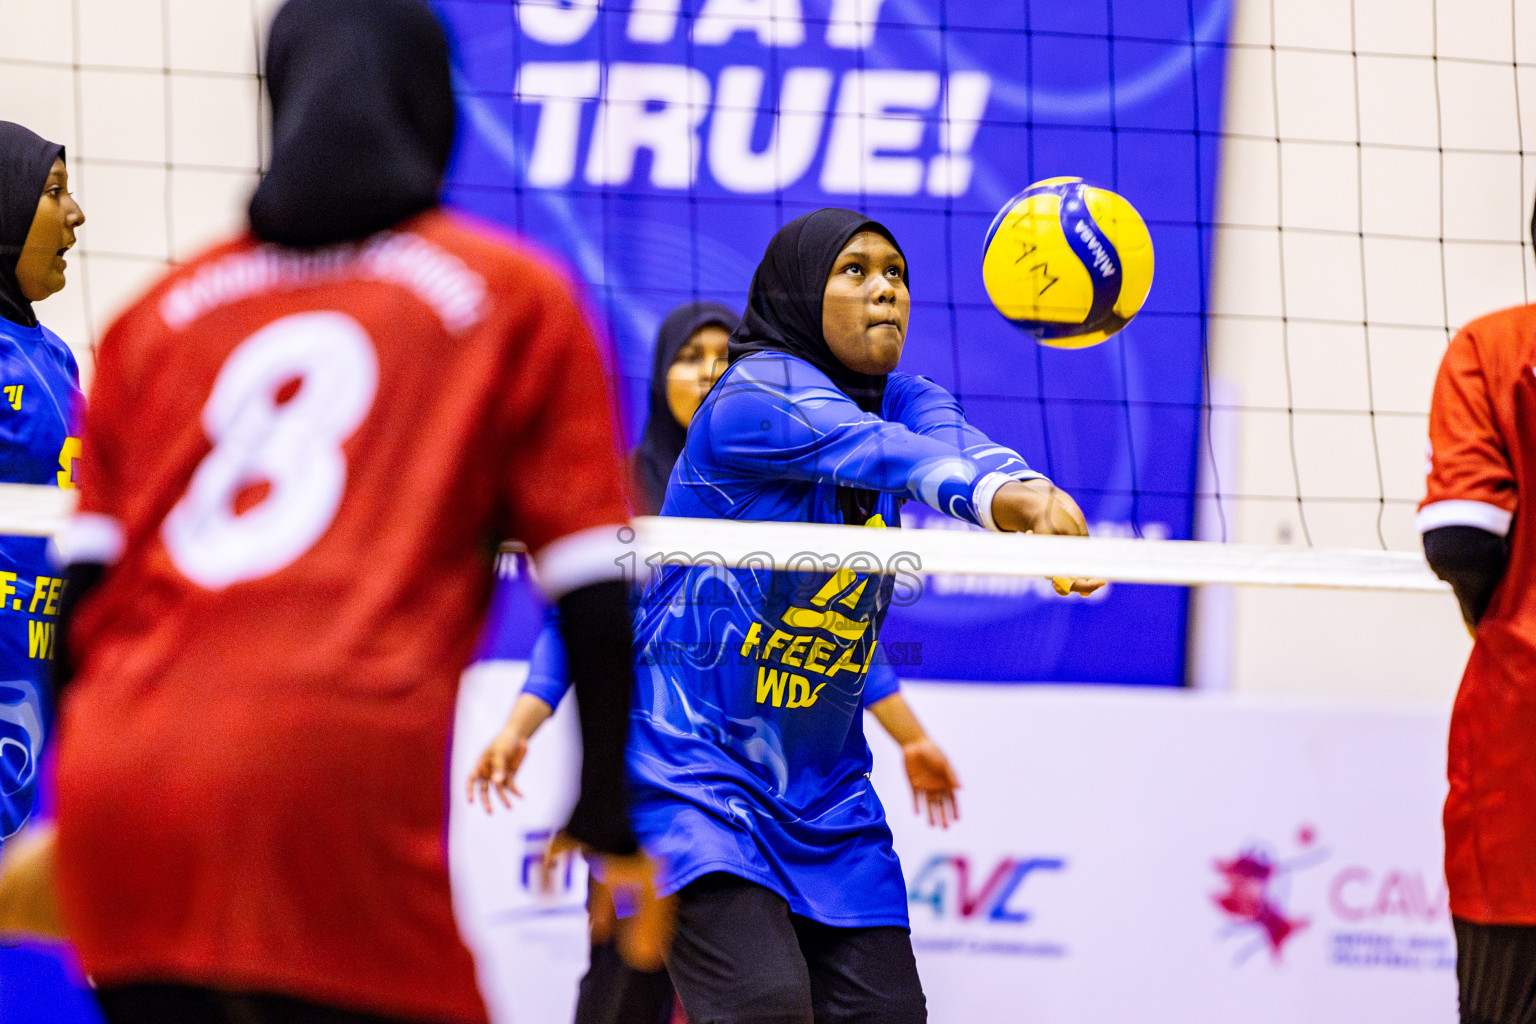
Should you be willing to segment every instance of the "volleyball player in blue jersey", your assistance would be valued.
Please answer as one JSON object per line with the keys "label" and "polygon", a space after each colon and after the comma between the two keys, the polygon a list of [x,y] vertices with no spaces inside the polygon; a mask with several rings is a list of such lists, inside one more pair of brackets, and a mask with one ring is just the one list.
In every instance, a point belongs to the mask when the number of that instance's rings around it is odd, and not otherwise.
{"label": "volleyball player in blue jersey", "polygon": [[[905,888],[884,814],[868,778],[872,763],[862,728],[866,676],[892,589],[892,576],[873,573],[868,562],[793,573],[700,566],[665,568],[648,589],[635,632],[640,666],[630,752],[630,780],[637,831],[650,852],[664,858],[680,900],[677,932],[668,967],[687,1014],[695,1024],[801,1024],[862,1021],[902,1024],[927,1018],[910,941]],[[663,515],[896,526],[902,500],[919,500],[955,518],[993,530],[1085,535],[1086,523],[1072,499],[966,422],[954,398],[930,380],[894,372],[903,349],[910,305],[905,258],[888,229],[850,210],[824,209],[795,219],[775,234],[754,277],[744,320],[730,341],[731,365],[696,414],[668,487]],[[1087,594],[1103,582],[1077,579],[1058,586]]]}
{"label": "volleyball player in blue jersey", "polygon": [[[649,392],[648,416],[642,442],[630,459],[635,502],[641,513],[655,515],[661,508],[671,471],[685,444],[686,428],[727,364],[727,337],[740,321],[735,313],[713,303],[692,303],[677,308],[665,318],[658,333]],[[532,738],[564,698],[570,686],[563,642],[553,617],[539,635],[530,657],[529,675],[504,728],[487,747],[470,778],[469,796],[492,811],[492,790],[507,808],[518,792],[515,779]],[[870,665],[864,686],[863,703],[901,748],[916,811],[925,811],[931,824],[945,826],[958,816],[956,798],[959,781],[946,755],[930,737],[903,697],[894,670],[883,660]],[[665,972],[640,972],[622,964],[611,941],[593,941],[589,970],[581,981],[575,1024],[665,1024],[672,1019],[673,988]],[[598,918],[611,908],[611,899],[601,885],[594,884],[590,901]]]}
{"label": "volleyball player in blue jersey", "polygon": [[[70,434],[80,396],[77,364],[67,344],[39,323],[32,306],[65,287],[66,254],[86,218],[69,192],[63,146],[46,141],[20,125],[0,121],[0,483],[23,483],[74,488],[73,463],[80,442]],[[44,538],[0,537],[0,842],[17,832],[31,815],[38,785],[38,761],[52,715],[48,679],[54,625],[63,582],[49,561]]]}

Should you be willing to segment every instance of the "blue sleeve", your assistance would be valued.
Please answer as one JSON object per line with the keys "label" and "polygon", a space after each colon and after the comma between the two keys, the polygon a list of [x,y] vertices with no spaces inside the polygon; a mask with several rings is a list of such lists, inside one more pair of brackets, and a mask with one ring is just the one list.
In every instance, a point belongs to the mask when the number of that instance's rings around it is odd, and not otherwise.
{"label": "blue sleeve", "polygon": [[570,686],[565,648],[560,634],[558,616],[552,612],[546,616],[544,626],[534,644],[530,657],[529,673],[521,692],[535,697],[549,705],[551,709],[557,708]]}
{"label": "blue sleeve", "polygon": [[79,384],[79,372],[77,360],[71,348],[61,341],[63,365],[71,383],[78,388]]}
{"label": "blue sleeve", "polygon": [[1000,473],[1014,480],[1042,478],[1042,474],[1032,470],[1022,456],[1010,448],[996,443],[967,421],[959,404],[951,394],[928,378],[892,372],[888,381],[885,406],[886,418],[900,422],[915,433],[953,445],[986,471]]}
{"label": "blue sleeve", "polygon": [[79,373],[77,360],[70,346],[55,333],[44,326],[42,330],[45,338],[50,344],[53,354],[60,366],[65,372],[71,384],[78,389],[79,383]]}
{"label": "blue sleeve", "polygon": [[870,664],[866,676],[863,693],[864,706],[868,708],[882,700],[900,692],[900,685],[893,667],[888,663],[877,660]]}
{"label": "blue sleeve", "polygon": [[920,501],[945,514],[992,530],[990,513],[992,495],[1013,477],[991,470],[964,453],[952,428],[946,437],[936,422],[928,424],[939,436],[916,432],[906,425],[864,412],[821,372],[797,359],[771,355],[749,357],[732,366],[700,413],[702,431],[714,461],[724,469],[755,475],[814,481],[887,492]]}

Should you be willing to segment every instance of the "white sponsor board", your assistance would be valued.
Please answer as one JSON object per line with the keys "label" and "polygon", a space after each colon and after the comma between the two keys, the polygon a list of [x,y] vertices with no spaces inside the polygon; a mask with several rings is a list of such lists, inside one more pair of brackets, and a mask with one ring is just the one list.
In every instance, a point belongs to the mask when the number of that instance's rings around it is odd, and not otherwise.
{"label": "white sponsor board", "polygon": [[[1129,1022],[1293,1023],[1304,1020],[1440,1024],[1455,1017],[1454,951],[1441,866],[1440,805],[1444,795],[1445,708],[1264,700],[1182,691],[910,683],[904,690],[934,739],[948,752],[962,780],[960,822],[945,832],[914,816],[898,751],[870,720],[876,775],[907,876],[915,944],[932,1022],[1029,1021],[1033,1024],[1125,1024]],[[498,1022],[569,1021],[586,946],[579,873],[549,902],[524,885],[524,864],[569,800],[570,763],[575,746],[570,716],[562,713],[537,738],[519,781],[529,799],[512,814],[455,811],[451,833],[461,920],[480,957],[483,983]],[[482,666],[466,677],[453,764],[459,794],[474,757],[503,720],[522,678],[520,666]]]}

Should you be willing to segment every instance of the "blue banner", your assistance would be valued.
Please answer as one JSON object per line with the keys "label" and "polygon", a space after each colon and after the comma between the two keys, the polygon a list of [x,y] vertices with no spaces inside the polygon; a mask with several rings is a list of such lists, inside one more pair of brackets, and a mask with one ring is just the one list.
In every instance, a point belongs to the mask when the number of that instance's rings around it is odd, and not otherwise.
{"label": "blue banner", "polygon": [[[981,3],[938,0],[494,0],[438,0],[455,42],[463,136],[448,189],[451,202],[527,234],[567,259],[584,282],[613,342],[630,438],[638,438],[656,326],[675,305],[701,297],[741,308],[754,267],[774,230],[801,212],[829,205],[857,207],[890,226],[909,256],[913,309],[902,369],[929,376],[958,396],[972,421],[1076,495],[1098,533],[1190,538],[1202,402],[1203,334],[1230,0]],[[1180,589],[1113,585],[1092,600],[1057,598],[1046,581],[934,577],[918,599],[892,611],[884,635],[917,661],[897,670],[919,678],[1182,684],[1188,594]],[[1157,254],[1156,278],[1142,314],[1121,334],[1090,350],[1044,349],[998,316],[986,298],[980,270],[986,228],[1007,199],[1034,180],[1073,175],[1124,194],[1149,224]],[[511,592],[500,595],[486,653],[516,657],[527,652],[529,613]],[[909,503],[903,526],[959,527]]]}

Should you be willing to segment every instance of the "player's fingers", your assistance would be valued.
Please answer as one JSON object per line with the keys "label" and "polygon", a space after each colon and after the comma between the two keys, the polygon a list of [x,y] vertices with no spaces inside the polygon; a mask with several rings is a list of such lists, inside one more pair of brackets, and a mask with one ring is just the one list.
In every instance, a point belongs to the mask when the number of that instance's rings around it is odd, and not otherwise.
{"label": "player's fingers", "polygon": [[1088,595],[1098,590],[1107,584],[1107,580],[1095,578],[1093,579],[1074,579],[1071,584],[1071,591],[1082,595]]}
{"label": "player's fingers", "polygon": [[601,945],[607,943],[613,936],[616,917],[616,913],[611,889],[605,884],[590,877],[589,882],[589,921],[593,945]]}
{"label": "player's fingers", "polygon": [[63,939],[65,935],[54,895],[53,878],[54,833],[50,825],[31,827],[10,840],[0,862],[0,932],[49,939]]}
{"label": "player's fingers", "polygon": [[670,946],[676,911],[676,896],[658,897],[653,876],[648,872],[646,878],[637,886],[635,915],[621,927],[618,933],[619,951],[624,960],[633,968],[643,971],[655,971],[664,968]]}
{"label": "player's fingers", "polygon": [[511,806],[504,791],[509,782],[509,776],[507,752],[498,743],[490,753],[490,784],[503,804],[510,810]]}
{"label": "player's fingers", "polygon": [[489,773],[488,755],[483,754],[468,779],[467,788],[469,802],[475,803],[477,799],[477,786],[482,786]]}
{"label": "player's fingers", "polygon": [[659,868],[655,861],[642,853],[631,856],[603,858],[602,865],[604,879],[617,903],[621,895],[629,910],[625,918],[617,920],[615,932],[620,954],[629,965],[640,970],[653,971],[663,967],[670,944],[676,907],[675,897],[659,897],[657,890]]}
{"label": "player's fingers", "polygon": [[556,888],[555,880],[561,856],[548,849],[540,864],[538,875],[538,890],[541,896],[548,897],[553,896]]}
{"label": "player's fingers", "polygon": [[499,799],[503,806],[508,810],[513,809],[513,804],[507,792],[512,788],[509,783],[503,783],[496,787],[496,792]]}
{"label": "player's fingers", "polygon": [[555,888],[554,879],[557,866],[571,853],[578,848],[579,844],[565,832],[560,832],[549,843],[540,864],[539,878],[541,894],[548,896],[553,895]]}

